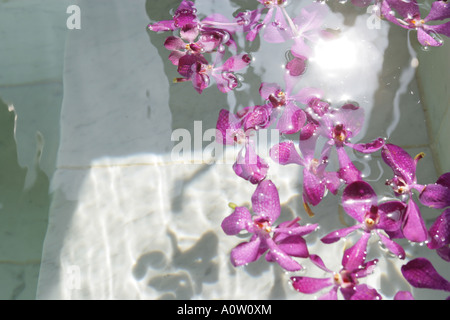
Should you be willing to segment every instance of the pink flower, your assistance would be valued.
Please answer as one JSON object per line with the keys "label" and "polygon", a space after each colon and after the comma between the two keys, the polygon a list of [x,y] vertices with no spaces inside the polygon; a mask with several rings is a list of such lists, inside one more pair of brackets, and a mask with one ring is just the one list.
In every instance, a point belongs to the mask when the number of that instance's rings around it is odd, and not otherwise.
{"label": "pink flower", "polygon": [[383,244],[393,253],[403,260],[405,257],[405,250],[384,233],[395,233],[400,229],[402,216],[406,206],[400,201],[390,201],[382,203],[378,203],[378,198],[374,190],[367,182],[361,181],[356,181],[347,186],[343,192],[342,201],[343,207],[347,214],[353,218],[358,222],[356,225],[332,232],[322,238],[322,242],[327,243],[333,243],[353,232],[361,228],[364,232],[359,242],[362,250],[366,250],[367,243],[372,233],[377,234]]}
{"label": "pink flower", "polygon": [[359,247],[353,246],[345,251],[342,261],[343,268],[338,272],[334,272],[325,267],[321,259],[315,256],[315,264],[325,271],[333,275],[327,278],[315,278],[302,276],[292,277],[291,278],[293,288],[299,292],[307,294],[313,294],[327,288],[332,287],[329,291],[319,297],[318,300],[338,300],[338,291],[341,292],[345,300],[379,300],[381,297],[376,290],[364,284],[360,284],[358,279],[365,277],[371,274],[378,260],[377,259],[364,263],[365,255]]}
{"label": "pink flower", "polygon": [[424,188],[424,186],[417,183],[416,174],[416,167],[418,162],[424,155],[420,154],[413,159],[407,152],[400,147],[392,144],[386,144],[382,149],[382,158],[387,165],[393,170],[394,175],[393,179],[387,181],[386,184],[392,187],[396,195],[407,195],[409,198],[407,204],[406,211],[403,218],[402,231],[405,237],[410,241],[421,242],[427,240],[427,230],[418,206],[412,198],[412,190],[415,189],[421,193]]}
{"label": "pink flower", "polygon": [[[444,0],[434,1],[428,14],[425,18],[422,18],[420,13],[419,6],[416,0],[410,0],[406,1],[402,0],[384,0],[382,3],[382,14],[387,20],[404,28],[407,29],[417,30],[418,41],[424,46],[442,46],[442,40],[436,37],[436,34],[441,34],[450,37],[450,21],[439,24],[428,24],[431,22],[441,21],[450,18],[450,3]],[[400,15],[400,19],[395,16],[395,10]]]}
{"label": "pink flower", "polygon": [[281,212],[279,196],[276,186],[269,180],[263,180],[258,185],[252,197],[252,209],[256,214],[252,216],[249,210],[245,207],[234,207],[234,212],[223,220],[221,225],[224,232],[228,235],[236,235],[244,230],[252,234],[250,241],[241,243],[231,250],[231,261],[234,266],[239,266],[248,264],[260,258],[267,251],[266,260],[276,262],[283,268],[289,271],[296,271],[302,269],[302,266],[291,257],[297,257],[308,258],[309,254],[306,243],[302,236],[308,234],[316,229],[317,225],[301,226],[297,223],[299,219],[285,222],[276,227],[274,225]]}

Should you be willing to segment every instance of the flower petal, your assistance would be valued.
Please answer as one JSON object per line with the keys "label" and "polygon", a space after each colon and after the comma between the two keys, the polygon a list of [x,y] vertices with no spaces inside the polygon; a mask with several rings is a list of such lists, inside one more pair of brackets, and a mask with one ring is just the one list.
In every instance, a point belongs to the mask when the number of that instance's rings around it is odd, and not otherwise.
{"label": "flower petal", "polygon": [[293,142],[291,141],[287,141],[274,145],[270,150],[270,156],[273,161],[282,165],[292,164],[296,164],[303,165],[303,160],[297,151]]}
{"label": "flower petal", "polygon": [[255,237],[249,242],[241,243],[232,249],[230,256],[233,266],[238,266],[245,265],[252,262],[257,260],[260,255],[259,249],[261,242],[260,237]]}
{"label": "flower petal", "polygon": [[386,0],[383,2],[387,2],[391,8],[396,10],[403,18],[414,17],[420,17],[420,14],[419,7],[416,0]]}
{"label": "flower petal", "polygon": [[428,234],[425,224],[421,216],[419,207],[417,205],[412,199],[410,199],[405,212],[402,229],[405,238],[411,241],[416,242],[422,242],[427,240]]}
{"label": "flower petal", "polygon": [[[242,148],[238,154],[236,162],[233,165],[233,169],[236,174],[240,177],[248,181],[253,184],[257,184],[266,177],[269,167],[266,161],[259,157],[254,150],[252,143],[248,142],[243,149]],[[241,152],[245,151],[244,156]]]}
{"label": "flower petal", "polygon": [[320,177],[319,177],[308,169],[304,167],[303,174],[303,192],[304,198],[306,202],[314,206],[318,205],[324,197],[326,189],[325,184],[323,184]]}
{"label": "flower petal", "polygon": [[377,232],[378,236],[379,236],[381,241],[386,247],[390,252],[397,256],[401,259],[404,259],[406,254],[402,246],[390,239],[380,232]]}
{"label": "flower petal", "polygon": [[435,221],[429,230],[430,240],[427,244],[428,248],[433,249],[441,248],[450,244],[450,208],[444,211]]}
{"label": "flower petal", "polygon": [[425,288],[430,289],[450,291],[450,282],[443,278],[436,270],[433,266],[430,261],[424,258],[417,258],[413,260],[402,266],[401,271],[406,280],[414,287],[419,288]]}
{"label": "flower petal", "polygon": [[236,141],[237,136],[240,132],[243,134],[241,127],[243,122],[235,115],[231,113],[225,109],[221,109],[219,113],[218,119],[216,125],[216,141],[225,145],[233,145]]}
{"label": "flower petal", "polygon": [[251,61],[251,57],[247,54],[240,54],[231,57],[227,59],[223,65],[222,64],[221,70],[228,71],[237,71],[242,69],[246,67],[250,64]]}
{"label": "flower petal", "polygon": [[342,266],[349,271],[353,271],[359,269],[363,267],[367,252],[367,247],[368,241],[371,235],[370,233],[364,232],[361,237],[353,246],[346,250],[345,250],[342,261]]}
{"label": "flower petal", "polygon": [[271,180],[262,180],[258,185],[256,189],[251,198],[252,204],[252,208],[254,212],[258,213],[259,217],[268,219],[272,225],[279,216],[281,211],[280,204],[279,196],[277,188]]}
{"label": "flower petal", "polygon": [[352,217],[361,223],[363,222],[366,213],[369,212],[372,206],[377,206],[378,202],[377,196],[371,185],[364,181],[357,181],[350,184],[344,189],[342,197],[342,204],[345,211]]}
{"label": "flower petal", "polygon": [[450,172],[444,174],[439,177],[435,184],[430,184],[426,186],[421,193],[419,197],[421,203],[432,208],[436,208],[441,209],[450,206]]}
{"label": "flower petal", "polygon": [[347,184],[349,184],[353,182],[361,180],[361,173],[356,167],[350,159],[344,148],[344,147],[336,145],[336,149],[338,156],[339,166],[339,177]]}
{"label": "flower petal", "polygon": [[425,30],[425,28],[418,28],[417,30],[417,34],[418,40],[421,45],[426,47],[428,46],[437,47],[442,46],[443,42],[439,39],[435,38],[435,37],[434,33],[429,30]]}
{"label": "flower petal", "polygon": [[231,214],[223,220],[221,226],[226,235],[237,235],[241,231],[245,229],[251,232],[251,226],[253,222],[250,211],[245,207],[237,207],[232,214]]}
{"label": "flower petal", "polygon": [[265,258],[269,261],[277,262],[282,268],[288,271],[298,271],[302,269],[303,267],[296,261],[285,252],[282,249],[279,245],[275,244],[275,243],[272,238],[268,238],[267,237],[266,242],[269,248],[269,252],[270,254]]}
{"label": "flower petal", "polygon": [[340,240],[341,238],[345,237],[356,230],[360,229],[362,227],[361,223],[353,226],[336,230],[331,232],[325,236],[321,238],[321,242],[328,244],[333,243]]}
{"label": "flower petal", "polygon": [[293,134],[299,132],[305,123],[306,119],[306,115],[304,111],[292,103],[286,104],[286,106],[281,117],[279,119],[276,127],[281,133],[286,134]]}
{"label": "flower petal", "polygon": [[381,300],[381,296],[377,291],[377,290],[370,287],[365,284],[361,284],[354,287],[354,293],[351,297],[350,300]]}
{"label": "flower petal", "polygon": [[450,18],[450,3],[449,3],[445,1],[434,1],[431,6],[431,8],[428,15],[425,17],[424,21],[426,22],[436,20],[444,20],[448,18]]}
{"label": "flower petal", "polygon": [[321,290],[334,284],[333,279],[331,278],[315,278],[299,276],[300,277],[291,277],[292,285],[295,290],[302,293],[310,294],[315,293]]}
{"label": "flower petal", "polygon": [[359,152],[364,153],[366,154],[375,152],[381,149],[385,144],[385,140],[382,138],[378,138],[373,141],[372,142],[363,144],[363,143],[354,144],[348,143],[344,143],[348,146]]}
{"label": "flower petal", "polygon": [[414,300],[414,298],[412,294],[408,291],[398,291],[394,297],[394,300]]}
{"label": "flower petal", "polygon": [[393,170],[394,174],[399,176],[403,178],[407,184],[413,184],[415,179],[416,164],[414,160],[405,150],[400,147],[396,145],[390,144],[386,144],[382,149],[381,155],[385,163]]}

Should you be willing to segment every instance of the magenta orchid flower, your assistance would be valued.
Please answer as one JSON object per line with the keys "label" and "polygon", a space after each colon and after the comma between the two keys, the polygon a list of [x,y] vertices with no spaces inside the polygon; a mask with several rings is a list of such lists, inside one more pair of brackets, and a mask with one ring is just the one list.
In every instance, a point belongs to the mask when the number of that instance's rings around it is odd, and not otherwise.
{"label": "magenta orchid flower", "polygon": [[[287,0],[258,0],[259,3],[263,5],[263,7],[251,11],[243,12],[239,13],[236,17],[236,21],[243,26],[243,31],[247,34],[245,38],[249,41],[254,41],[257,36],[264,27],[271,29],[279,27],[282,28],[286,25],[285,17],[283,15],[284,6]],[[263,35],[265,39],[268,38],[270,42],[269,36],[270,30],[268,35]],[[267,8],[267,12],[265,14],[263,13]],[[264,17],[261,21],[261,19],[264,14]]]}
{"label": "magenta orchid flower", "polygon": [[319,132],[328,139],[328,145],[334,145],[338,156],[339,166],[339,177],[344,180],[346,184],[359,180],[361,180],[361,173],[351,161],[344,147],[345,146],[349,147],[359,152],[367,154],[375,152],[381,149],[385,143],[384,139],[378,138],[369,143],[351,143],[350,139],[356,136],[360,131],[362,127],[364,119],[364,109],[352,103],[347,103],[340,108],[329,111],[326,116],[322,116],[322,124]]}
{"label": "magenta orchid flower", "polygon": [[[436,37],[436,33],[450,37],[450,21],[439,24],[435,24],[436,21],[441,21],[450,18],[450,4],[445,0],[434,1],[428,14],[425,18],[422,18],[420,13],[419,6],[416,0],[410,0],[406,1],[402,0],[384,0],[382,3],[382,15],[389,21],[406,29],[417,30],[418,41],[424,46],[442,46],[442,40]],[[400,15],[400,19],[395,16],[395,10]]]}
{"label": "magenta orchid flower", "polygon": [[412,196],[412,190],[417,190],[420,194],[423,190],[424,186],[417,183],[416,174],[416,167],[419,160],[423,157],[423,153],[419,154],[413,159],[405,150],[398,146],[391,144],[386,144],[382,149],[381,155],[385,163],[393,170],[394,176],[392,179],[387,181],[386,184],[391,186],[394,192],[397,196],[404,195],[408,195],[407,205],[403,220],[402,231],[404,235],[408,240],[416,242],[424,242],[428,238],[426,227],[418,206]]}
{"label": "magenta orchid flower", "polygon": [[301,276],[291,277],[292,285],[296,291],[307,294],[313,294],[327,288],[332,287],[329,291],[319,297],[318,300],[338,300],[338,291],[341,292],[345,300],[380,300],[381,296],[376,290],[364,284],[359,284],[359,279],[370,275],[373,271],[378,261],[377,259],[365,263],[365,252],[354,246],[345,251],[342,261],[343,268],[338,272],[334,272],[327,268],[320,259],[316,259],[315,264],[325,271],[333,275],[327,278],[316,278]]}
{"label": "magenta orchid flower", "polygon": [[250,111],[248,110],[239,116],[232,113],[224,109],[220,110],[216,126],[216,141],[225,145],[243,144],[242,148],[239,152],[236,161],[233,166],[234,171],[237,175],[253,184],[256,184],[265,179],[269,167],[266,161],[265,161],[256,154],[251,136],[252,132],[259,129],[259,125],[263,122],[269,121],[268,119],[264,120],[264,117],[252,116],[252,112],[260,115],[261,110],[257,106]]}
{"label": "magenta orchid flower", "polygon": [[237,76],[233,73],[246,67],[251,62],[251,58],[246,54],[235,55],[227,59],[223,65],[215,67],[214,65],[208,63],[203,57],[200,58],[195,55],[186,55],[180,58],[178,62],[178,71],[185,78],[175,78],[174,83],[191,81],[196,91],[201,94],[203,90],[209,86],[211,77],[215,80],[218,88],[221,92],[226,93],[237,87],[238,83]]}
{"label": "magenta orchid flower", "polygon": [[239,152],[236,161],[233,165],[233,169],[236,174],[237,175],[253,184],[257,184],[265,178],[267,174],[269,167],[268,163],[256,154],[254,148],[254,144],[252,140],[247,139],[245,145]]}
{"label": "magenta orchid flower", "polygon": [[310,216],[314,215],[309,205],[315,206],[319,204],[325,196],[328,190],[336,195],[341,182],[336,172],[329,172],[325,170],[328,163],[328,152],[323,152],[319,158],[315,158],[315,144],[317,139],[317,135],[312,135],[304,140],[301,133],[299,145],[303,157],[298,153],[293,142],[289,141],[280,143],[272,147],[270,151],[270,155],[273,160],[282,165],[295,164],[303,166],[303,204],[306,211]]}
{"label": "magenta orchid flower", "polygon": [[361,248],[365,251],[369,239],[373,232],[377,234],[381,241],[390,251],[401,259],[405,259],[405,252],[403,248],[389,237],[389,233],[395,233],[401,228],[401,218],[405,209],[405,205],[400,201],[390,201],[379,204],[377,195],[371,186],[366,181],[357,181],[348,185],[344,190],[342,198],[342,205],[347,214],[353,218],[358,222],[356,225],[331,232],[320,240],[325,243],[333,243],[359,229],[364,231],[358,243]]}
{"label": "magenta orchid flower", "polygon": [[448,208],[438,217],[430,228],[428,232],[429,232],[430,240],[427,244],[429,249],[435,249],[437,254],[444,260],[450,262],[450,208]]}
{"label": "magenta orchid flower", "polygon": [[258,185],[252,196],[252,209],[255,214],[253,216],[247,208],[234,206],[234,212],[223,220],[221,225],[224,232],[228,235],[236,235],[245,230],[253,235],[249,242],[244,242],[236,246],[231,252],[231,261],[234,266],[246,265],[259,259],[267,250],[266,261],[275,261],[283,268],[288,271],[297,271],[303,268],[293,257],[308,258],[309,254],[306,243],[302,237],[303,236],[310,233],[316,229],[318,225],[301,226],[297,223],[299,219],[282,223],[277,227],[273,226],[275,222],[279,217],[281,210],[279,197],[277,187],[269,180],[263,180]]}
{"label": "magenta orchid flower", "polygon": [[405,279],[414,287],[419,288],[423,288],[435,290],[440,290],[450,292],[450,282],[441,276],[436,270],[433,266],[430,261],[425,258],[415,258],[406,264],[402,266],[401,271]]}

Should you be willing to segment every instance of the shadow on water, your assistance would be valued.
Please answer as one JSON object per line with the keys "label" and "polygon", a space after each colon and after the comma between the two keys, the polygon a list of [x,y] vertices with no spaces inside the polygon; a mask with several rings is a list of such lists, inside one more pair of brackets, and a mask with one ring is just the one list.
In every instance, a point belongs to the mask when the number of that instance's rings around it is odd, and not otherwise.
{"label": "shadow on water", "polygon": [[218,266],[214,259],[217,255],[218,245],[218,237],[214,232],[210,231],[205,232],[192,247],[184,251],[179,248],[177,236],[173,231],[168,230],[167,234],[171,241],[172,249],[171,257],[160,251],[152,251],[144,254],[139,257],[133,269],[133,275],[137,281],[145,278],[148,269],[159,270],[157,275],[148,280],[147,286],[163,294],[158,299],[190,299],[195,295],[201,294],[204,283],[214,283],[218,281]]}
{"label": "shadow on water", "polygon": [[9,109],[8,105],[0,100],[0,224],[0,231],[2,235],[2,245],[0,251],[1,260],[0,265],[0,282],[2,286],[0,299],[34,299],[37,287],[37,279],[35,275],[39,273],[39,269],[43,243],[47,227],[50,202],[49,187],[49,180],[47,176],[39,167],[39,160],[42,153],[42,145],[37,147],[34,168],[36,174],[34,182],[28,187],[24,189],[27,172],[27,168],[23,168],[18,164],[17,147],[14,135],[16,118],[15,111]]}

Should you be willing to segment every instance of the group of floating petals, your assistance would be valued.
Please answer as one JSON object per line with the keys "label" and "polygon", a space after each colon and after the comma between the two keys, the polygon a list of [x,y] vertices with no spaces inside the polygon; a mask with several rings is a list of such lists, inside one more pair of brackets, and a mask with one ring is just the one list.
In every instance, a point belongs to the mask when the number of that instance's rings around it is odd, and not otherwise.
{"label": "group of floating petals", "polygon": [[[380,137],[366,143],[353,143],[364,123],[364,111],[356,102],[348,101],[336,107],[328,102],[323,91],[317,88],[304,88],[294,92],[297,81],[305,71],[305,64],[311,52],[310,45],[321,38],[332,36],[322,26],[328,12],[327,5],[315,1],[303,8],[297,17],[291,19],[285,8],[286,0],[257,0],[260,6],[255,10],[238,13],[231,21],[219,14],[213,14],[201,20],[197,16],[194,2],[183,0],[171,19],[150,24],[148,28],[153,31],[173,31],[163,45],[170,51],[169,59],[178,69],[180,76],[175,82],[191,82],[198,93],[202,93],[214,78],[219,90],[226,93],[239,86],[236,72],[245,68],[253,61],[248,53],[236,53],[237,46],[233,38],[236,32],[244,33],[247,41],[253,41],[260,35],[265,41],[276,43],[291,41],[291,58],[285,64],[284,84],[262,82],[259,91],[263,103],[246,107],[233,113],[225,109],[220,110],[216,126],[216,141],[225,145],[242,145],[232,169],[236,175],[256,186],[251,199],[251,208],[230,203],[233,212],[223,220],[221,227],[227,235],[249,234],[249,240],[241,243],[231,250],[231,263],[235,266],[246,265],[264,256],[266,261],[274,262],[287,271],[298,271],[302,269],[299,258],[308,259],[316,266],[331,275],[325,278],[291,277],[293,289],[308,294],[322,292],[319,299],[338,299],[338,291],[347,300],[382,299],[377,290],[358,281],[374,272],[378,259],[366,261],[369,239],[374,237],[400,259],[405,259],[405,249],[394,240],[403,238],[413,242],[424,243],[444,260],[450,262],[450,173],[442,174],[435,183],[420,184],[416,177],[417,165],[423,154],[413,157],[400,147],[389,143]],[[359,230],[360,238],[342,254],[342,269],[333,271],[327,268],[320,256],[310,253],[304,237],[318,229],[318,224],[300,224],[300,218],[279,222],[281,207],[277,188],[272,180],[268,179],[269,162],[258,155],[253,138],[256,132],[270,127],[277,129],[283,137],[294,136],[295,140],[285,140],[270,149],[270,159],[281,165],[300,165],[303,173],[303,205],[309,215],[314,216],[313,209],[330,193],[336,196],[341,193],[341,204],[346,214],[354,220],[354,225],[332,231],[320,239],[325,244],[331,244]],[[450,17],[450,4],[444,0],[434,1],[428,14],[422,19],[416,0],[351,0],[357,6],[378,5],[385,19],[404,28],[417,30],[419,42],[425,46],[440,46],[442,42],[438,35],[450,36],[450,22],[442,22]],[[352,161],[348,153],[349,148],[361,154],[381,153],[382,160],[392,171],[392,177],[385,184],[392,188],[393,200],[383,202]],[[403,265],[401,273],[413,287],[450,291],[450,283],[439,274],[426,258],[416,258]],[[428,230],[417,204],[443,211]],[[338,170],[329,170],[329,159],[332,152],[337,153]],[[411,292],[399,291],[394,298],[400,300],[413,299]],[[225,59],[227,47],[232,55]]]}

